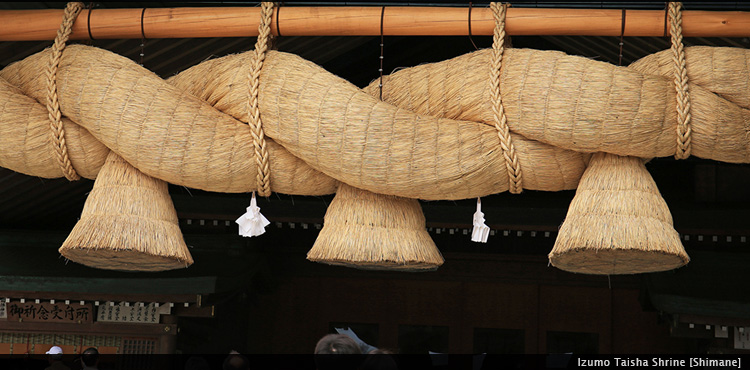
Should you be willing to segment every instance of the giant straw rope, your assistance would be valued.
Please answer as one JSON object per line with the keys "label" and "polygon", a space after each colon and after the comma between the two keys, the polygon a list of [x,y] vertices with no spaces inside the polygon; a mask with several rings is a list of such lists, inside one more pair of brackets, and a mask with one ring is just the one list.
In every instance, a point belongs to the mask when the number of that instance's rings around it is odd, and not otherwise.
{"label": "giant straw rope", "polygon": [[[404,69],[385,78],[382,101],[346,81],[297,56],[277,51],[267,51],[258,81],[258,109],[266,141],[269,179],[274,191],[290,194],[317,195],[334,193],[338,181],[373,192],[422,199],[467,199],[509,190],[508,165],[498,139],[487,69],[492,58],[492,50],[481,50],[441,62]],[[750,53],[745,49],[696,47],[684,49],[686,85],[690,92],[688,110],[678,109],[672,56],[668,50],[648,56],[625,68],[560,52],[523,49],[504,49],[500,74],[500,92],[508,129],[519,162],[523,164],[523,188],[550,191],[576,188],[591,153],[602,152],[645,158],[671,156],[677,154],[679,111],[690,114],[690,150],[684,152],[702,158],[735,163],[750,163]],[[70,45],[62,52],[56,73],[56,90],[70,163],[79,175],[94,179],[111,149],[145,174],[174,184],[218,192],[249,192],[264,187],[258,176],[248,100],[248,78],[253,69],[254,51],[205,61],[165,81],[127,58],[90,46]],[[49,96],[45,70],[54,50],[45,50],[0,70],[0,95],[5,103],[0,108],[0,166],[26,174],[48,178],[67,176],[58,163],[49,131],[49,115],[44,105]]]}

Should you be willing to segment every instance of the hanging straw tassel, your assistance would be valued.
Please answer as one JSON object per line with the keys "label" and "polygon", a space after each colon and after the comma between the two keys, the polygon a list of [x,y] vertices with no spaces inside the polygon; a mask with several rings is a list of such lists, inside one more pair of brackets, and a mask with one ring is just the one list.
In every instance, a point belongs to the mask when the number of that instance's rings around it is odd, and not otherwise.
{"label": "hanging straw tassel", "polygon": [[329,206],[324,219],[324,226],[306,259],[316,262],[372,270],[424,271],[436,269],[443,264],[444,259],[426,230],[425,219],[417,200],[373,193],[341,183],[333,200]]}
{"label": "hanging straw tassel", "polygon": [[84,206],[81,217],[59,250],[62,255],[71,260],[91,267],[103,269],[137,271],[160,271],[187,267],[193,263],[178,224],[178,219],[168,192],[167,182],[147,176],[129,164],[114,152],[110,152],[97,178]]}
{"label": "hanging straw tassel", "polygon": [[627,274],[666,271],[683,266],[690,261],[680,241],[679,235],[674,229],[670,212],[655,183],[640,158],[619,156],[605,153],[596,153],[585,171],[549,258],[552,265],[566,271],[591,274]]}

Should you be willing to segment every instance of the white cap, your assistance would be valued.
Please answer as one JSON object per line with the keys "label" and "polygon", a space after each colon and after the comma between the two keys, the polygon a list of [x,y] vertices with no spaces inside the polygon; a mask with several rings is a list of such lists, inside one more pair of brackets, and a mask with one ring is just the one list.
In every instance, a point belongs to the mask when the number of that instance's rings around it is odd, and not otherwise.
{"label": "white cap", "polygon": [[63,354],[62,348],[58,346],[53,346],[45,353],[47,354],[54,355],[59,354]]}

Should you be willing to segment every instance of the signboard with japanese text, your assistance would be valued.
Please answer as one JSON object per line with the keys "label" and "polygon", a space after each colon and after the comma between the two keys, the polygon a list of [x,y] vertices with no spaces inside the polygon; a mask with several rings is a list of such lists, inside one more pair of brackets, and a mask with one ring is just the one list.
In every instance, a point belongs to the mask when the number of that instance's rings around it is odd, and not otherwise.
{"label": "signboard with japanese text", "polygon": [[5,304],[5,312],[8,320],[28,322],[43,322],[80,323],[93,323],[93,308],[91,304],[82,304],[77,303],[71,304],[42,302],[40,303],[32,303],[10,302]]}
{"label": "signboard with japanese text", "polygon": [[122,303],[112,305],[108,304],[102,305],[98,307],[97,320],[99,322],[144,323],[159,324],[161,314],[168,314],[171,310],[169,306],[157,306],[155,303],[145,304],[126,305]]}

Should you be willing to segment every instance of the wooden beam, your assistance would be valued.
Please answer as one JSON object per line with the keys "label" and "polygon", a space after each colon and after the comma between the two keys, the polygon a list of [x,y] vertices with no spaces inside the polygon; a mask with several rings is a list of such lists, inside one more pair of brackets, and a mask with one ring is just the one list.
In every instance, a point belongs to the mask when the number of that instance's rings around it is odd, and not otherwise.
{"label": "wooden beam", "polygon": [[[229,7],[207,8],[156,8],[100,9],[81,11],[74,25],[71,39],[111,39],[231,37],[257,37],[260,7]],[[290,36],[380,36],[381,18],[381,7],[283,7],[275,10],[271,26],[271,34]],[[621,31],[623,11],[616,9],[508,8],[505,31],[510,35],[552,35],[619,36]],[[440,7],[386,7],[383,19],[383,31],[385,35],[424,36],[468,35],[468,8]],[[12,10],[0,11],[0,41],[53,40],[60,25],[63,10]],[[750,12],[728,11],[683,11],[682,21],[684,37],[750,37]],[[664,10],[627,10],[625,18],[624,36],[666,36]],[[471,18],[472,35],[492,35],[494,27],[494,19],[489,8],[473,8]]]}
{"label": "wooden beam", "polygon": [[97,322],[90,324],[45,323],[29,322],[0,321],[0,330],[29,333],[42,332],[40,333],[75,334],[86,333],[92,335],[122,335],[145,336],[177,335],[177,324],[135,324],[113,323],[105,323]]}
{"label": "wooden beam", "polygon": [[59,301],[69,300],[73,302],[82,301],[92,302],[99,301],[103,303],[108,301],[119,302],[123,301],[128,302],[145,302],[174,303],[199,303],[199,294],[182,294],[178,295],[172,294],[116,294],[94,293],[70,292],[17,291],[9,290],[0,290],[0,298],[7,298],[16,299],[23,298],[27,300],[32,300],[39,299],[42,301],[54,300]]}

